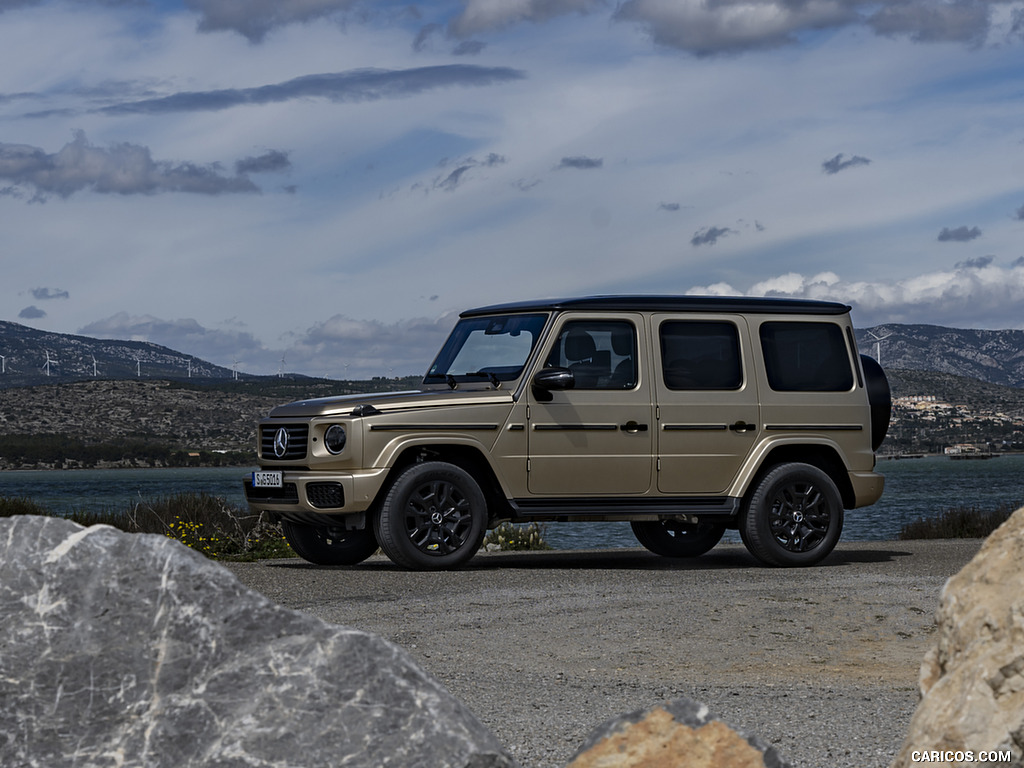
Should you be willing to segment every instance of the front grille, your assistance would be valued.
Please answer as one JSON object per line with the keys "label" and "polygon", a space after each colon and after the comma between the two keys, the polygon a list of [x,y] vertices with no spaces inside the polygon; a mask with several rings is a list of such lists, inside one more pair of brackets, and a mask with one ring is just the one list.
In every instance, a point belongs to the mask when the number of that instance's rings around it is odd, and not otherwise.
{"label": "front grille", "polygon": [[305,487],[307,499],[310,506],[317,508],[338,508],[343,507],[345,502],[343,486],[336,482],[317,482],[315,483],[307,483]]}
{"label": "front grille", "polygon": [[[270,424],[261,426],[260,455],[267,460],[297,460],[306,458],[309,424]],[[287,437],[287,446],[282,456],[275,452],[278,441],[278,435],[282,429]]]}
{"label": "front grille", "polygon": [[256,503],[297,504],[299,500],[297,486],[293,483],[285,483],[282,488],[254,488],[250,480],[244,480],[245,494],[248,501]]}

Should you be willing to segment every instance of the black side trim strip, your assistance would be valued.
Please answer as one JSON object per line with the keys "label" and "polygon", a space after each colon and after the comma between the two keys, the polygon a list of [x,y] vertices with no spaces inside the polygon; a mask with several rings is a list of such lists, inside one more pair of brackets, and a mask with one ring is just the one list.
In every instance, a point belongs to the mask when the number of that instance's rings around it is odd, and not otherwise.
{"label": "black side trim strip", "polygon": [[451,424],[417,425],[396,424],[392,425],[372,425],[369,427],[370,431],[491,431],[499,429],[497,424]]}
{"label": "black side trim strip", "polygon": [[724,431],[728,429],[727,425],[711,424],[701,425],[679,424],[666,424],[662,427],[664,431]]}
{"label": "black side trim strip", "polygon": [[537,431],[613,431],[618,430],[618,426],[614,424],[535,424],[533,428]]}
{"label": "black side trim strip", "polygon": [[765,429],[773,431],[861,431],[864,429],[863,425],[766,425]]}

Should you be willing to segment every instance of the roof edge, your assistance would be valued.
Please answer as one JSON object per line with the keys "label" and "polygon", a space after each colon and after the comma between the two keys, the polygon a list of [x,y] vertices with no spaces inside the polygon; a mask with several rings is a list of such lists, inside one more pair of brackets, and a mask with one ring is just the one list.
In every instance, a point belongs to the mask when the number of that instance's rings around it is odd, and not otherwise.
{"label": "roof edge", "polygon": [[599,295],[582,297],[525,301],[491,305],[466,310],[460,313],[460,318],[507,312],[582,310],[607,311],[626,311],[631,310],[681,312],[744,312],[770,314],[816,314],[839,315],[851,311],[851,307],[843,303],[818,300],[728,296],[652,295]]}

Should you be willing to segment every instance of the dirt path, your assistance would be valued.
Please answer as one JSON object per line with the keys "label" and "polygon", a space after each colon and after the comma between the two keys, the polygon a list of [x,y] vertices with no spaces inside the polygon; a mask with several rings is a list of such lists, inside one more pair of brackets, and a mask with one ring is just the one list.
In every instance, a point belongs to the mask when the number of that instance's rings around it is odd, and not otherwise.
{"label": "dirt path", "polygon": [[638,550],[481,554],[462,572],[408,573],[377,557],[355,568],[319,568],[297,560],[229,565],[243,582],[284,606],[300,609],[332,622],[375,632],[405,647],[500,737],[526,768],[564,766],[590,729],[609,717],[685,694],[706,702],[720,717],[769,739],[795,766],[886,766],[899,745],[917,700],[916,683],[920,660],[932,641],[934,614],[942,584],[976,554],[980,541],[855,543],[843,545],[818,568],[781,570],[757,567],[741,546],[722,546],[696,561],[673,562]]}

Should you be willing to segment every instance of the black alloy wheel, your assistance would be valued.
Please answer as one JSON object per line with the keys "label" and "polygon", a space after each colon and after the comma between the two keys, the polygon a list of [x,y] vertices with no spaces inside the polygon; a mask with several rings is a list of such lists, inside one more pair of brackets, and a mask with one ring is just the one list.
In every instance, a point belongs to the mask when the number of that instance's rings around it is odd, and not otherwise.
{"label": "black alloy wheel", "polygon": [[839,492],[830,477],[818,467],[800,463],[789,463],[776,466],[760,480],[741,512],[740,530],[743,541],[749,551],[764,564],[779,566],[806,566],[818,563],[832,551],[839,539],[843,523],[843,506]]}
{"label": "black alloy wheel", "polygon": [[459,467],[443,461],[415,463],[399,476],[389,490],[375,522],[375,532],[382,549],[396,564],[410,569],[427,570],[455,568],[472,558],[479,548],[486,530],[488,517],[485,498],[478,484],[471,475]]}
{"label": "black alloy wheel", "polygon": [[282,521],[282,529],[286,539],[295,553],[309,562],[320,565],[354,565],[365,560],[377,551],[378,545],[373,532],[370,528],[358,530],[347,530],[342,527],[309,525],[287,521]]}
{"label": "black alloy wheel", "polygon": [[645,548],[654,553],[666,557],[690,558],[702,555],[718,544],[724,534],[725,526],[705,521],[694,523],[668,520],[666,521],[643,521],[630,523],[632,530],[637,539]]}

